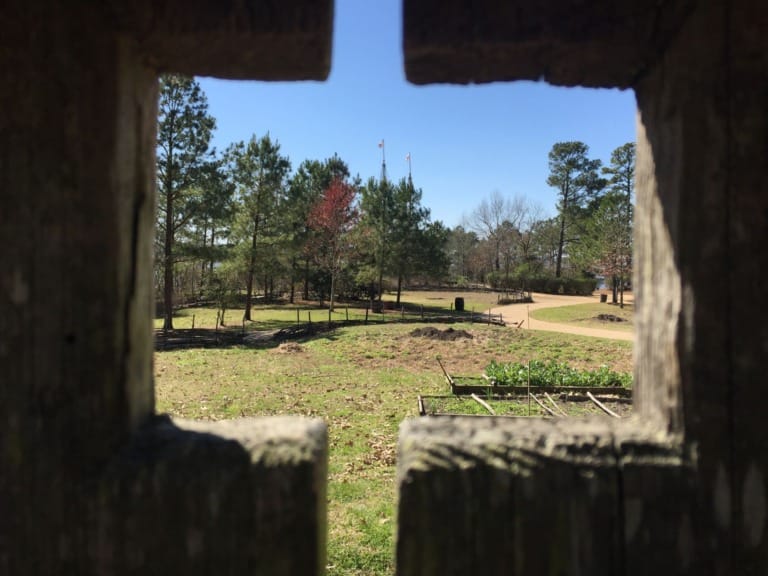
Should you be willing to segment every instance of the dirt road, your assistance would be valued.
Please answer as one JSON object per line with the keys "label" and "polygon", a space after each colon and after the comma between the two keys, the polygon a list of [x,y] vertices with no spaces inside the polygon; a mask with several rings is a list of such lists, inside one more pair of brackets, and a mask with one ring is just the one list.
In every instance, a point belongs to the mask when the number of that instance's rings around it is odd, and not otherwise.
{"label": "dirt road", "polygon": [[554,295],[550,294],[533,293],[534,304],[516,304],[491,308],[491,314],[502,314],[503,319],[507,324],[523,322],[523,328],[537,330],[541,330],[588,336],[612,339],[634,341],[633,333],[605,329],[581,327],[568,324],[563,324],[541,321],[529,317],[528,313],[543,308],[547,308],[599,302],[599,296],[595,295],[587,297]]}

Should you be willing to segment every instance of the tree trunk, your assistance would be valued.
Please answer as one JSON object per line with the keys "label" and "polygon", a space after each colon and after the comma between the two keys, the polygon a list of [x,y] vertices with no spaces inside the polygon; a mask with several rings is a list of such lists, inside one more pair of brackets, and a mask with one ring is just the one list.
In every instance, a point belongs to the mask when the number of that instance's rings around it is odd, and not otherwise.
{"label": "tree trunk", "polygon": [[251,320],[251,307],[253,288],[253,257],[251,257],[251,263],[247,277],[246,290],[246,298],[244,316],[244,320]]}
{"label": "tree trunk", "polygon": [[618,275],[613,275],[612,280],[612,304],[616,304],[618,299],[618,295],[617,293],[619,288],[620,278]]}
{"label": "tree trunk", "polygon": [[331,281],[329,299],[329,311],[333,313],[334,307],[334,295],[335,285],[336,273],[332,269],[331,274]]}
{"label": "tree trunk", "polygon": [[[215,242],[215,229],[212,225],[211,229],[210,246],[213,253],[213,250]],[[212,275],[214,270],[214,260],[212,257],[209,262],[209,275]]]}
{"label": "tree trunk", "polygon": [[620,278],[620,286],[619,290],[620,302],[620,308],[624,309],[624,285],[625,283],[624,279],[624,275],[623,272]]}
{"label": "tree trunk", "polygon": [[557,278],[561,277],[562,265],[562,258],[564,246],[565,218],[565,214],[562,214],[560,221],[560,229],[556,260],[556,266],[555,275]]}
{"label": "tree trunk", "polygon": [[258,221],[258,216],[254,222],[254,229],[252,237],[252,243],[247,280],[247,284],[245,308],[244,319],[251,321],[251,312],[253,289],[253,279],[255,272],[257,239]]}
{"label": "tree trunk", "polygon": [[296,269],[297,269],[295,256],[291,262],[291,270],[289,300],[289,304],[294,304],[295,300]]}
{"label": "tree trunk", "polygon": [[[203,295],[202,293],[204,284],[205,284],[204,280],[207,269],[207,263],[203,257],[200,263],[200,291],[199,296],[201,299]],[[207,246],[208,228],[206,223],[203,228],[202,235],[202,246],[205,247]]]}
{"label": "tree trunk", "polygon": [[174,240],[173,217],[173,195],[168,186],[170,183],[170,176],[166,185],[166,223],[164,253],[164,318],[163,331],[173,330],[173,244]]}
{"label": "tree trunk", "polygon": [[558,245],[555,276],[560,279],[562,270],[562,258],[564,249],[565,239],[566,216],[569,206],[570,179],[568,179],[565,184],[565,188],[562,193],[563,200],[560,221],[560,227]]}
{"label": "tree trunk", "polygon": [[403,277],[402,273],[398,273],[397,291],[396,302],[396,306],[400,306],[401,295],[402,281]]}

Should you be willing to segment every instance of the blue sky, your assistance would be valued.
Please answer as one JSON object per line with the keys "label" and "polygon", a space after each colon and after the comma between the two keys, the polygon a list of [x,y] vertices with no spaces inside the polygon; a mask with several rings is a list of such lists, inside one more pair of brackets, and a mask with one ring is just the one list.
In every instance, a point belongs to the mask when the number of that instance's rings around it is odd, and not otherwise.
{"label": "blue sky", "polygon": [[541,83],[524,82],[463,86],[442,85],[416,86],[406,83],[401,50],[401,0],[336,0],[332,65],[327,82],[272,83],[223,81],[207,78],[198,79],[209,100],[210,113],[218,120],[213,144],[221,150],[233,142],[270,133],[295,168],[305,159],[324,159],[336,153],[364,180],[381,172],[381,152],[377,143],[384,138],[388,178],[395,180],[407,176],[406,154],[411,153],[414,184],[423,191],[422,203],[431,210],[433,220],[442,220],[448,227],[456,226],[495,190],[507,197],[522,196],[548,214],[554,214],[556,193],[545,184],[548,173],[547,154],[555,142],[580,139],[590,147],[591,156],[608,163],[612,149],[635,139],[635,95],[630,91],[555,88]]}

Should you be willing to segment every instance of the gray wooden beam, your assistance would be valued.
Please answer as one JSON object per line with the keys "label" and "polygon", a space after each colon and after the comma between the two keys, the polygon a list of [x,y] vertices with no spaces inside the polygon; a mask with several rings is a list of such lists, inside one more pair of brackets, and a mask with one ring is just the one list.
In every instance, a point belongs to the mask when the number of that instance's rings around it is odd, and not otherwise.
{"label": "gray wooden beam", "polygon": [[[170,12],[142,12],[139,24],[92,3],[11,0],[0,4],[0,288],[0,367],[0,574],[120,574],[157,572],[195,574],[218,572],[221,566],[233,566],[229,573],[320,574],[325,568],[325,525],[326,438],[323,424],[275,420],[234,424],[171,424],[154,416],[152,263],[157,75],[162,64],[190,73],[218,70],[252,75],[277,73],[282,43],[297,41],[286,61],[286,77],[321,75],[328,50],[319,49],[299,64],[301,21],[255,18],[263,29],[247,19],[243,33],[222,38],[244,18],[235,10],[225,26],[219,2],[193,3],[186,21],[177,2]],[[163,19],[179,17],[176,49],[154,36],[174,26]],[[270,52],[248,52],[248,38],[263,47],[272,38]],[[326,24],[307,21],[308,36],[318,35]],[[205,47],[216,24],[217,46]],[[258,58],[270,60],[259,69]]]}
{"label": "gray wooden beam", "polygon": [[727,21],[731,59],[724,82],[728,88],[727,118],[729,134],[727,156],[730,167],[727,183],[728,244],[727,295],[729,315],[725,329],[729,335],[730,370],[732,381],[733,433],[732,445],[734,466],[732,480],[733,529],[739,543],[737,572],[743,574],[763,574],[768,568],[768,429],[765,414],[766,361],[768,357],[768,187],[766,164],[768,157],[768,51],[766,36],[768,29],[768,5],[747,0],[735,0],[731,2]]}
{"label": "gray wooden beam", "polygon": [[597,0],[582,2],[567,0],[536,2],[525,0],[482,0],[469,3],[463,0],[405,0],[403,44],[407,80],[417,84],[438,83],[476,83],[512,80],[545,80],[551,84],[599,87],[629,87],[650,67],[654,64],[687,17],[694,3],[689,0],[633,0],[629,1]]}
{"label": "gray wooden beam", "polygon": [[213,2],[209,0],[143,0],[132,2],[112,0],[107,5],[108,15],[121,31],[136,39],[148,65],[162,72],[173,72],[191,75],[208,75],[226,78],[273,80],[322,80],[327,78],[330,68],[333,19],[333,0],[225,0]]}
{"label": "gray wooden beam", "polygon": [[323,421],[293,417],[274,417],[211,422],[173,420],[159,417],[115,456],[102,476],[97,498],[92,503],[96,521],[89,525],[89,546],[94,574],[181,573],[189,576],[213,574],[323,575],[326,562],[326,514],[327,430]]}
{"label": "gray wooden beam", "polygon": [[399,487],[397,565],[399,575],[517,574],[619,574],[623,573],[621,476],[612,425],[607,419],[565,423],[555,420],[427,417],[402,423],[398,449],[398,483]]}

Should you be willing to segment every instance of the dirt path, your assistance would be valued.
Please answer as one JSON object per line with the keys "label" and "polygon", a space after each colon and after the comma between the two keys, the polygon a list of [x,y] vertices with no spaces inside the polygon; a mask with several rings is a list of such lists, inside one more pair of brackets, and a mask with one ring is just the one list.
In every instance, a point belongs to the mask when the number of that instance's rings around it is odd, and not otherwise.
{"label": "dirt path", "polygon": [[491,308],[491,314],[502,314],[503,319],[507,324],[523,322],[523,328],[549,331],[612,339],[634,341],[633,333],[605,329],[581,327],[568,324],[564,324],[541,321],[528,316],[528,310],[532,312],[538,309],[599,302],[599,295],[585,297],[579,296],[568,296],[534,293],[533,296],[534,304],[516,304]]}

